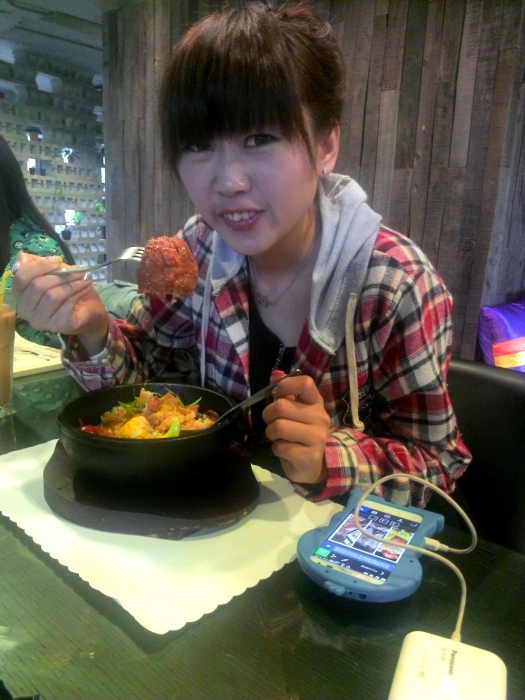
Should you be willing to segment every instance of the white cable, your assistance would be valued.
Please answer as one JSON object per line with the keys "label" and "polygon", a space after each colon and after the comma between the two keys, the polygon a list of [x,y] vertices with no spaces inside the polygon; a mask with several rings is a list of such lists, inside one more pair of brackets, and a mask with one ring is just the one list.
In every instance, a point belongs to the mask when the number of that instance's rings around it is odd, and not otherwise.
{"label": "white cable", "polygon": [[448,501],[465,521],[473,538],[471,544],[467,549],[455,549],[442,544],[436,540],[425,538],[425,542],[431,550],[409,544],[400,544],[396,542],[395,546],[404,549],[408,549],[434,558],[451,568],[459,579],[461,587],[461,596],[458,615],[455,628],[451,638],[455,641],[461,641],[461,629],[466,603],[467,591],[466,582],[463,575],[457,566],[444,557],[432,550],[438,550],[459,554],[470,553],[475,547],[477,543],[477,534],[472,523],[462,508],[447,494],[434,484],[414,475],[397,473],[384,476],[372,484],[365,490],[356,505],[354,521],[358,530],[366,537],[382,543],[389,543],[386,539],[377,536],[364,530],[359,521],[359,513],[367,497],[381,484],[393,479],[400,481],[410,480],[415,481],[435,491]]}

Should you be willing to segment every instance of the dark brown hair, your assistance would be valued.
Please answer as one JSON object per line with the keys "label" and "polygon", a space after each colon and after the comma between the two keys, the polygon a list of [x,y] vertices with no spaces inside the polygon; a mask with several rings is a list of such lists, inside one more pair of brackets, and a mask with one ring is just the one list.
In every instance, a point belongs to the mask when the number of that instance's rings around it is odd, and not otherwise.
{"label": "dark brown hair", "polygon": [[47,236],[55,240],[63,252],[65,261],[74,265],[74,257],[47,220],[34,203],[27,189],[21,168],[13,152],[4,138],[0,134],[0,277],[10,259],[10,248],[9,231],[12,224],[25,215]]}
{"label": "dark brown hair", "polygon": [[278,5],[268,2],[248,2],[209,15],[192,26],[179,41],[165,72],[160,95],[160,114],[163,148],[168,163],[175,172],[183,150],[191,145],[208,143],[214,138],[231,136],[266,127],[278,128],[284,138],[302,140],[313,162],[313,158],[305,114],[305,108],[316,136],[328,132],[339,122],[343,103],[343,61],[329,24],[321,19],[307,2],[288,2]]}

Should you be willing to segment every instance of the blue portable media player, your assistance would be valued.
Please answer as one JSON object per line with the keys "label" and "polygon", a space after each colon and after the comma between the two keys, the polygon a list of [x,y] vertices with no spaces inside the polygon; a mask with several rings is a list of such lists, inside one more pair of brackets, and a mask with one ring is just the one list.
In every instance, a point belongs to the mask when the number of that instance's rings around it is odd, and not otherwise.
{"label": "blue portable media player", "polygon": [[335,595],[366,602],[387,602],[403,599],[417,590],[422,579],[422,568],[419,561],[420,553],[403,548],[398,545],[408,544],[424,548],[426,538],[443,529],[444,519],[442,515],[418,508],[398,506],[372,495],[368,496],[360,510],[359,523],[363,529],[383,541],[378,541],[361,533],[355,522],[355,508],[363,493],[357,490],[351,496],[344,510],[334,515],[327,526],[308,531],[299,539],[297,551],[299,563],[306,574],[318,584]]}

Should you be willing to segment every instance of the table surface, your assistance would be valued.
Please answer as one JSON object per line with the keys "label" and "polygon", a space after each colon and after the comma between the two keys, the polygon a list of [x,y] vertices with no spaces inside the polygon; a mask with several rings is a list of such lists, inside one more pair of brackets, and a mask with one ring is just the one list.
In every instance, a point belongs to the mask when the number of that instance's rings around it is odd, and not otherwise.
{"label": "table surface", "polygon": [[[423,558],[424,580],[416,593],[404,601],[388,604],[369,604],[346,601],[324,592],[304,575],[295,561],[212,613],[176,632],[158,636],[144,629],[113,600],[101,594],[50,557],[7,518],[0,515],[0,677],[14,696],[31,696],[39,692],[44,700],[94,699],[249,698],[295,700],[351,698],[355,700],[387,699],[403,638],[409,631],[420,630],[447,637],[453,632],[459,604],[459,584],[453,572],[436,561]],[[525,557],[482,540],[472,555],[450,557],[462,569],[468,584],[468,597],[461,641],[496,653],[507,664],[509,700],[523,700],[525,690]],[[55,415],[61,403],[79,392],[68,376],[19,383],[15,397],[16,415],[0,425],[0,453],[22,448],[57,437]],[[467,534],[446,525],[441,540],[455,546],[466,546]]]}

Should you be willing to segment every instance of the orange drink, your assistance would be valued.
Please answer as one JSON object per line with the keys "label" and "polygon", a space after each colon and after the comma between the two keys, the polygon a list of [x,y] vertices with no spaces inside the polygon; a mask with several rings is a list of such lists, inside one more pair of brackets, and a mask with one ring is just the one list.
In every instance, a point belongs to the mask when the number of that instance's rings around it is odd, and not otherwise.
{"label": "orange drink", "polygon": [[6,290],[0,306],[0,418],[11,413],[12,411],[10,404],[11,399],[15,329],[15,300],[9,290]]}

